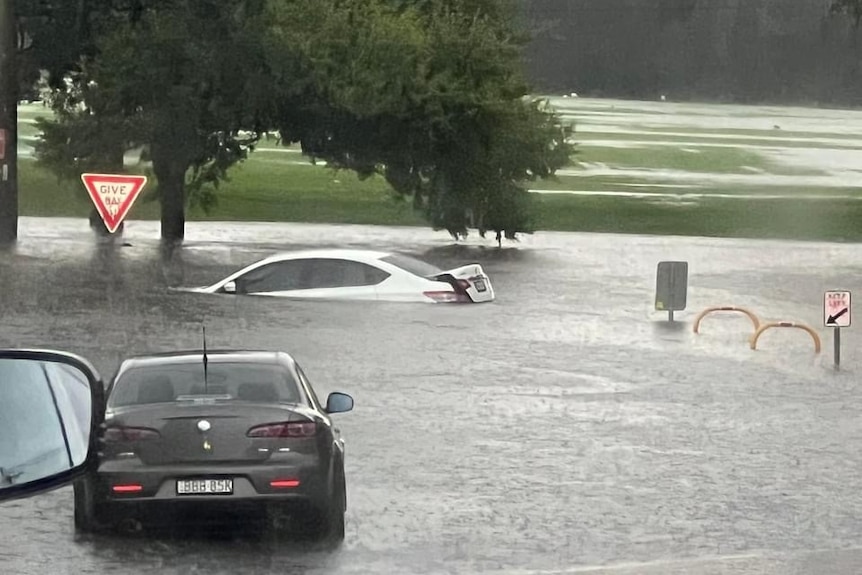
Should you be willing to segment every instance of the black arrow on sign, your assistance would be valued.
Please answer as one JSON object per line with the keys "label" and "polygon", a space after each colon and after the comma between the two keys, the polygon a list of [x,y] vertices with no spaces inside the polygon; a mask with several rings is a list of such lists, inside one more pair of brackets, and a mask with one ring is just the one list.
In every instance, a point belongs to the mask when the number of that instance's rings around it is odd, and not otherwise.
{"label": "black arrow on sign", "polygon": [[831,324],[836,323],[838,319],[844,315],[849,311],[848,308],[845,308],[840,311],[834,315],[829,316],[826,323]]}

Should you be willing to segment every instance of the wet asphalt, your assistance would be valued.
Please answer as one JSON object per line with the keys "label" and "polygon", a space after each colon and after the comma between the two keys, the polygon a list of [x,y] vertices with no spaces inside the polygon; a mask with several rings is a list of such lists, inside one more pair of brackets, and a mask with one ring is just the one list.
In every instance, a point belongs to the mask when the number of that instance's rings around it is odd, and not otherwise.
{"label": "wet asphalt", "polygon": [[[504,574],[621,573],[859,573],[862,569],[861,439],[860,328],[843,331],[842,370],[833,369],[831,332],[822,327],[823,289],[853,289],[862,283],[862,252],[852,245],[688,238],[542,233],[497,248],[492,238],[455,244],[447,235],[424,229],[317,225],[189,223],[185,245],[172,251],[159,247],[157,222],[128,222],[121,241],[97,241],[83,220],[22,218],[19,243],[0,257],[0,346],[53,347],[84,354],[108,379],[124,355],[200,346],[200,326],[205,322],[209,347],[281,348],[295,355],[321,395],[340,389],[356,397],[356,411],[336,416],[347,440],[348,513],[346,542],[335,552],[258,534],[240,517],[231,529],[213,533],[192,527],[167,534],[83,537],[73,532],[71,488],[0,505],[0,572],[12,574],[43,574],[495,573]],[[470,306],[296,301],[169,292],[166,286],[207,284],[273,251],[311,246],[344,246],[402,250],[447,268],[478,260],[490,275],[499,299],[493,304]],[[653,307],[656,263],[665,259],[686,259],[691,267],[688,309],[671,325]],[[755,352],[748,347],[751,323],[736,314],[710,315],[697,336],[691,328],[696,313],[711,305],[744,305],[768,320],[800,320],[816,328],[824,347],[818,355],[808,334],[795,330],[767,331]]]}

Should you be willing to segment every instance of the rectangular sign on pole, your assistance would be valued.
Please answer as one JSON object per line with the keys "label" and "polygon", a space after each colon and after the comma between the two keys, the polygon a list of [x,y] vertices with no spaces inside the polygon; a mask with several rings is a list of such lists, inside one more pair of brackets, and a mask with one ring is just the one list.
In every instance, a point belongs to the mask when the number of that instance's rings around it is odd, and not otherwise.
{"label": "rectangular sign on pole", "polygon": [[828,327],[833,327],[834,335],[833,341],[834,345],[834,364],[836,369],[840,367],[841,335],[841,328],[851,326],[851,292],[844,290],[831,290],[824,293],[824,324]]}
{"label": "rectangular sign on pole", "polygon": [[686,309],[687,299],[687,287],[688,263],[683,261],[663,261],[658,264],[657,273],[656,290],[655,309],[659,311],[680,311]]}
{"label": "rectangular sign on pole", "polygon": [[824,293],[824,325],[827,327],[849,327],[851,324],[851,292],[842,290],[831,290]]}
{"label": "rectangular sign on pole", "polygon": [[0,129],[0,160],[6,160],[6,150],[7,130],[3,129]]}

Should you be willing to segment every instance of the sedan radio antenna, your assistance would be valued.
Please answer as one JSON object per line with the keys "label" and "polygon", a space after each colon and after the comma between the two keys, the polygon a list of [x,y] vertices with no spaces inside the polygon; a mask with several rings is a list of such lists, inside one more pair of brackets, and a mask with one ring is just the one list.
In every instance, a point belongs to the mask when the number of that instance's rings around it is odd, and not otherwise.
{"label": "sedan radio antenna", "polygon": [[205,326],[202,325],[203,341],[203,361],[204,375],[205,391],[205,395],[208,395],[208,373],[207,375],[208,362],[206,342],[206,335]]}

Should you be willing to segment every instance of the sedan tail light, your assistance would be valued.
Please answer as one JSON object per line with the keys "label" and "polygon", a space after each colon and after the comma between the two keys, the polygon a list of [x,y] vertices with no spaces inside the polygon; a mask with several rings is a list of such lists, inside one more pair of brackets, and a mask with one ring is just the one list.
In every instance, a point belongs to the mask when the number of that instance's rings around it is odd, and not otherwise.
{"label": "sedan tail light", "polygon": [[144,490],[141,484],[117,484],[112,486],[112,491],[116,493],[138,493]]}
{"label": "sedan tail light", "polygon": [[432,299],[438,303],[457,303],[470,302],[469,297],[463,294],[450,291],[424,291],[423,295]]}
{"label": "sedan tail light", "polygon": [[313,437],[318,431],[317,423],[313,421],[303,421],[299,422],[284,422],[265,424],[253,427],[247,432],[247,437],[262,438],[296,438]]}
{"label": "sedan tail light", "polygon": [[161,436],[158,431],[154,429],[142,427],[108,427],[104,433],[104,440],[107,442],[120,442],[143,441],[157,439]]}

